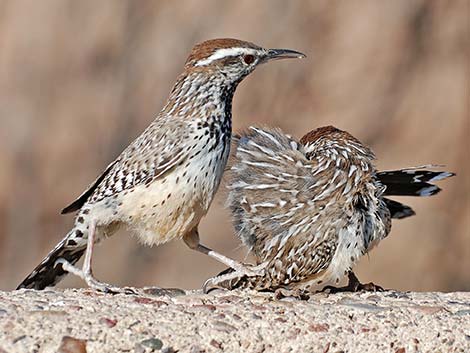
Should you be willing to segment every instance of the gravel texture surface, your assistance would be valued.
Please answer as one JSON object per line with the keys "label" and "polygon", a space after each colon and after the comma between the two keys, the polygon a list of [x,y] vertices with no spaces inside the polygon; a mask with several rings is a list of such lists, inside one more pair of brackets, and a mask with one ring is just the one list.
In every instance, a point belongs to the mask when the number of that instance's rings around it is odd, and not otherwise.
{"label": "gravel texture surface", "polygon": [[180,291],[159,295],[150,291],[141,295],[113,295],[96,293],[86,289],[0,292],[0,353],[27,352],[50,352],[73,353],[96,352],[188,352],[192,353],[205,352],[383,352],[403,353],[410,352],[470,352],[470,293],[426,293],[402,292],[318,294],[305,301],[288,298],[275,300],[272,294],[244,291],[222,292],[206,295],[194,291],[184,294]]}

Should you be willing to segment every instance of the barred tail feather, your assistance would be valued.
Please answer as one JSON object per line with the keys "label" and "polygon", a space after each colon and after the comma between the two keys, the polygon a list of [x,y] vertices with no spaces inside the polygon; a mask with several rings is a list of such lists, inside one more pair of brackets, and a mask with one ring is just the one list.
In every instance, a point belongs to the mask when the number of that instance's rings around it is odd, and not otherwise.
{"label": "barred tail feather", "polygon": [[408,217],[415,215],[415,214],[414,210],[410,207],[399,202],[386,198],[384,198],[385,203],[390,212],[391,216],[391,218],[396,219],[400,219]]}
{"label": "barred tail feather", "polygon": [[78,242],[71,238],[75,231],[71,231],[69,235],[62,240],[44,259],[19,285],[16,289],[27,288],[41,290],[47,287],[56,285],[67,273],[63,269],[61,264],[56,264],[56,261],[60,258],[66,259],[69,263],[74,264],[82,257],[86,249],[86,242]]}
{"label": "barred tail feather", "polygon": [[432,183],[434,182],[454,176],[456,174],[449,172],[445,172],[426,170],[420,168],[433,167],[435,166],[423,166],[419,167],[399,170],[378,172],[377,176],[381,183],[387,187],[383,196],[431,196],[436,194],[442,190]]}

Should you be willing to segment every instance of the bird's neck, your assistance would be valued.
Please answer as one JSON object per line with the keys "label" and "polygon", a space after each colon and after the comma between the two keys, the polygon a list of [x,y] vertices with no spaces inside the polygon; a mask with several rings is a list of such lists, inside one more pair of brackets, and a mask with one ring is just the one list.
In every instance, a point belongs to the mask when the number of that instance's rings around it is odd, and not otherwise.
{"label": "bird's neck", "polygon": [[203,117],[208,114],[213,115],[223,116],[228,119],[231,119],[232,100],[234,92],[239,82],[233,83],[218,75],[210,75],[198,73],[190,73],[188,74],[183,74],[179,77],[170,93],[167,103],[161,112],[165,115],[190,119],[195,118]]}

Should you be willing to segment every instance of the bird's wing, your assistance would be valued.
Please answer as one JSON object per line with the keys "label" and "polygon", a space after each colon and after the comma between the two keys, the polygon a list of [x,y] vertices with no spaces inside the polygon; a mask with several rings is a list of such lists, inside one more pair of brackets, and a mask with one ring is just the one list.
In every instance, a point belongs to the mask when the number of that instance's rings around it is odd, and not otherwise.
{"label": "bird's wing", "polygon": [[161,178],[173,169],[184,162],[187,157],[187,149],[185,143],[189,137],[188,122],[175,119],[170,123],[164,119],[157,119],[135,140],[127,147],[115,161],[111,163],[101,175],[72,203],[62,210],[63,214],[78,210],[87,202],[96,202],[142,184],[146,184],[154,180]]}
{"label": "bird's wing", "polygon": [[[316,187],[318,181],[326,176],[322,174],[315,174],[316,162],[307,159],[300,143],[276,129],[251,128],[236,139],[237,148],[232,160],[232,167],[228,176],[229,199],[228,203],[233,215],[236,232],[245,245],[249,247],[257,257],[258,262],[265,262],[268,256],[282,256],[282,251],[286,256],[292,251],[309,257],[308,268],[303,268],[306,272],[312,274],[325,268],[329,265],[335,250],[327,240],[331,236],[335,236],[334,228],[321,227],[321,211],[327,201],[323,200],[313,201],[319,193]],[[293,273],[301,270],[293,268]]]}
{"label": "bird's wing", "polygon": [[70,204],[63,209],[62,208],[61,214],[65,214],[77,211],[85,204],[88,199],[93,193],[98,186],[103,180],[109,172],[113,167],[116,162],[117,161],[113,161],[112,163],[108,165],[104,172],[76,199]]}

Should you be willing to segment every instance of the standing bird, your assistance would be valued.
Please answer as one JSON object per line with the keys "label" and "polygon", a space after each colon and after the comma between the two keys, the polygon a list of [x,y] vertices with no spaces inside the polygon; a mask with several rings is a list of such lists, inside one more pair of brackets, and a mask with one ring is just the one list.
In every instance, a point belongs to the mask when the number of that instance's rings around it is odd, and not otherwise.
{"label": "standing bird", "polygon": [[[232,97],[238,84],[259,65],[275,59],[304,58],[305,54],[285,49],[265,49],[251,43],[234,39],[214,39],[195,45],[185,63],[183,73],[178,77],[165,106],[148,128],[121,153],[75,202],[63,209],[62,214],[77,211],[74,227],[18,287],[40,289],[56,284],[68,271],[80,277],[91,287],[99,291],[120,292],[125,290],[98,281],[93,277],[91,264],[94,244],[124,226],[135,232],[140,240],[147,245],[161,244],[181,237],[190,248],[202,252],[243,273],[252,273],[248,268],[204,246],[199,243],[198,226],[201,219],[207,212],[219,185],[229,154],[231,139]],[[73,266],[84,254],[85,258],[82,269]]]}
{"label": "standing bird", "polygon": [[350,284],[343,289],[355,290],[380,288],[372,284],[362,285],[351,270],[360,257],[367,253],[390,233],[392,219],[412,216],[415,212],[409,207],[386,196],[431,196],[441,190],[431,183],[449,177],[453,173],[424,170],[427,166],[392,171],[378,172],[373,165],[375,157],[372,151],[347,132],[328,126],[309,132],[299,142],[277,129],[262,129],[253,127],[236,139],[237,144],[233,164],[228,177],[229,196],[228,201],[236,233],[254,256],[258,267],[265,272],[261,275],[249,276],[234,269],[224,271],[221,275],[208,280],[205,285],[206,291],[216,287],[229,288],[251,288],[259,290],[304,291],[313,292],[338,283],[348,275]]}

